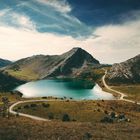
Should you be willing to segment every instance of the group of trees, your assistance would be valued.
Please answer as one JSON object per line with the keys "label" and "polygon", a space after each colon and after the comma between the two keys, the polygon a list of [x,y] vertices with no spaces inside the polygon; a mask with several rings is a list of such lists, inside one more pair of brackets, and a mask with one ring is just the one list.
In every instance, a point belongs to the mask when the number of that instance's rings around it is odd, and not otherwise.
{"label": "group of trees", "polygon": [[6,117],[9,118],[9,108],[8,110],[9,106],[9,101],[8,97],[2,97],[1,100],[3,104],[2,105],[0,111],[0,115],[1,113],[2,117]]}

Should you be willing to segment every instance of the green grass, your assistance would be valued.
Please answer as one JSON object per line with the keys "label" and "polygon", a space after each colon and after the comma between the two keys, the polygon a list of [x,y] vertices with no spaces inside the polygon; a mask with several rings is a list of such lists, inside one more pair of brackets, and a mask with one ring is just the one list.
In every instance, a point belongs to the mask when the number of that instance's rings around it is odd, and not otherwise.
{"label": "green grass", "polygon": [[125,93],[128,97],[125,98],[131,99],[135,101],[140,101],[140,85],[121,85],[119,86],[112,86],[112,89],[114,89],[121,92]]}
{"label": "green grass", "polygon": [[2,104],[1,100],[2,102],[2,97],[8,97],[10,103],[11,102],[15,102],[20,100],[22,98],[20,96],[16,94],[12,94],[9,92],[0,92],[0,104]]}
{"label": "green grass", "polygon": [[[29,114],[36,115],[40,117],[43,117],[48,118],[48,114],[53,113],[55,119],[57,120],[61,120],[63,116],[63,114],[69,114],[71,120],[76,120],[82,122],[96,122],[97,120],[99,121],[100,119],[104,114],[104,113],[97,104],[93,102],[87,103],[83,101],[79,102],[73,101],[68,102],[64,101],[48,101],[47,103],[51,105],[48,107],[47,108],[42,106],[42,102],[40,103],[34,103],[37,104],[37,107],[31,107],[25,110],[23,106],[26,104],[19,105],[22,109],[18,111],[21,112],[23,112]],[[100,109],[100,112],[97,111],[97,109]],[[27,104],[31,105],[29,103],[25,103]],[[16,110],[19,106],[15,108]],[[99,119],[97,119],[98,117]]]}
{"label": "green grass", "polygon": [[[15,107],[16,111],[18,109],[19,112],[25,113],[41,117],[48,118],[48,114],[52,113],[54,115],[54,119],[61,121],[62,119],[63,114],[67,114],[70,116],[71,120],[75,120],[79,122],[90,122],[95,123],[100,122],[100,121],[105,115],[105,111],[111,112],[114,111],[117,113],[123,112],[135,114],[134,111],[139,107],[134,104],[129,104],[124,102],[112,101],[68,101],[70,102],[62,101],[49,101],[47,102],[50,106],[46,108],[42,106],[42,102],[40,103],[33,103],[37,105],[37,107],[30,107],[25,109],[24,106],[28,104],[29,105],[31,105],[31,103],[22,104]],[[20,109],[17,108],[20,107]]]}
{"label": "green grass", "polygon": [[[73,101],[68,102],[64,101],[47,101],[51,105],[47,108],[42,107],[42,102],[35,103],[37,107],[27,109],[23,109],[24,104],[20,104],[21,109],[18,111],[34,115],[48,118],[47,117],[50,112],[54,114],[55,119],[51,121],[47,122],[37,121],[23,117],[18,117],[12,116],[8,119],[9,118],[3,118],[0,116],[1,123],[0,128],[0,139],[3,140],[28,140],[26,139],[34,140],[38,139],[39,140],[49,139],[50,140],[55,140],[59,138],[62,140],[84,140],[84,136],[88,133],[92,135],[92,137],[90,140],[98,139],[105,140],[114,140],[114,138],[121,140],[139,140],[140,136],[139,129],[140,131],[140,111],[138,105],[125,102],[121,101],[77,101],[79,102]],[[111,124],[101,123],[100,120],[106,115],[102,112],[106,110],[109,112],[113,111],[119,114],[120,113],[124,112],[126,116],[131,119],[131,122],[124,122],[118,123],[116,122]],[[61,119],[63,113],[67,113],[71,119],[76,119],[76,121],[62,122]],[[100,108],[100,112],[96,110]],[[32,104],[31,102],[27,104]]]}
{"label": "green grass", "polygon": [[12,76],[17,78],[18,79],[25,80],[26,81],[37,80],[39,78],[38,74],[33,72],[32,70],[28,69],[24,68],[26,69],[18,70],[19,71],[10,70],[6,70],[6,72],[7,72]]}

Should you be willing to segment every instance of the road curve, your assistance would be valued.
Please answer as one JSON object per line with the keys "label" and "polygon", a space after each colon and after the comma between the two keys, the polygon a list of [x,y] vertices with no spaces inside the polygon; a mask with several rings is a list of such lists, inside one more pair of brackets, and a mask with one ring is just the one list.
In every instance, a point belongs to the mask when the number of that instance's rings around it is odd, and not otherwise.
{"label": "road curve", "polygon": [[[105,82],[106,73],[107,75],[107,71],[106,69],[104,76],[102,77],[102,81],[106,89],[107,89],[116,93],[120,95],[119,101],[120,100],[121,100],[132,103],[136,103],[136,101],[131,100],[127,99],[125,99],[123,98],[128,96],[123,93],[113,89],[111,89],[111,87],[107,85],[106,80]],[[140,105],[140,103],[137,102],[137,104]]]}
{"label": "road curve", "polygon": [[43,118],[35,116],[22,113],[17,112],[13,110],[15,106],[16,106],[20,104],[34,102],[47,102],[47,100],[42,100],[44,99],[40,100],[29,100],[23,101],[19,101],[13,104],[9,107],[9,112],[14,115],[16,115],[18,113],[19,116],[27,117],[35,120],[42,121],[50,121],[50,120]]}

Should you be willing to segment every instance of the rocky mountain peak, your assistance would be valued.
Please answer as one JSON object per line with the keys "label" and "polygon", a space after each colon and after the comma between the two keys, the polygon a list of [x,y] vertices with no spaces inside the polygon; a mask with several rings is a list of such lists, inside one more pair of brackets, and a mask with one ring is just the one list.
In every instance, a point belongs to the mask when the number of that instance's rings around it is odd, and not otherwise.
{"label": "rocky mountain peak", "polygon": [[116,64],[114,64],[110,70],[107,75],[107,79],[112,83],[139,83],[140,81],[140,54],[136,56],[135,57],[128,60],[124,62]]}

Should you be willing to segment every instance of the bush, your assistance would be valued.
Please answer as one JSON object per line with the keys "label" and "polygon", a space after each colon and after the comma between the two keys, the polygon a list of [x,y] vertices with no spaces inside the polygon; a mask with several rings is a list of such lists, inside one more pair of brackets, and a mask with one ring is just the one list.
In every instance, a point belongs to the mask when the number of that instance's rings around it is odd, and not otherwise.
{"label": "bush", "polygon": [[37,104],[32,104],[29,106],[33,107],[37,107]]}
{"label": "bush", "polygon": [[20,106],[16,109],[20,110],[22,108]]}
{"label": "bush", "polygon": [[103,123],[113,123],[113,119],[111,117],[107,116],[105,117],[100,121]]}
{"label": "bush", "polygon": [[54,119],[54,114],[52,113],[48,113],[48,118],[50,119]]}
{"label": "bush", "polygon": [[42,103],[42,106],[48,108],[50,105],[51,104]]}
{"label": "bush", "polygon": [[108,111],[106,110],[103,111],[105,112],[103,113],[108,114]]}
{"label": "bush", "polygon": [[64,114],[62,120],[63,121],[70,121],[70,118],[68,114]]}
{"label": "bush", "polygon": [[115,112],[111,112],[110,116],[112,117],[110,118],[115,118],[115,114],[116,116]]}
{"label": "bush", "polygon": [[92,136],[88,131],[87,133],[85,133],[83,138],[85,139],[83,140],[88,140],[92,138]]}
{"label": "bush", "polygon": [[26,109],[30,108],[30,106],[28,105],[24,105],[25,110]]}
{"label": "bush", "polygon": [[125,119],[125,113],[124,115],[123,113],[119,115],[118,118],[121,119]]}
{"label": "bush", "polygon": [[42,99],[47,99],[47,97],[42,97]]}

